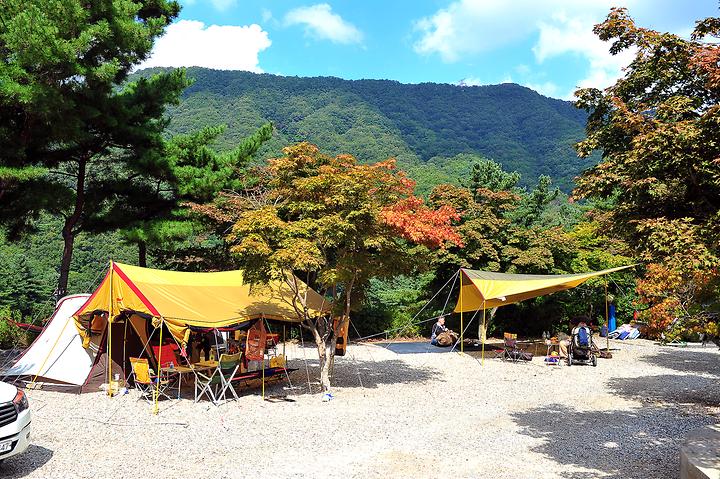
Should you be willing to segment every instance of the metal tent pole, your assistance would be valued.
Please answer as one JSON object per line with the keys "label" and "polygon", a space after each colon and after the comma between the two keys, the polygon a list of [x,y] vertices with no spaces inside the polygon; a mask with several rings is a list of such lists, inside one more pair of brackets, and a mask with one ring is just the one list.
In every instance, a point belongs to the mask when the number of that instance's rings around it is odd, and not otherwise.
{"label": "metal tent pole", "polygon": [[460,334],[461,353],[464,353],[464,340],[463,327],[464,323],[463,310],[464,310],[463,303],[463,285],[462,268],[459,272],[460,278],[460,292],[459,296],[460,304],[460,326],[461,336]]}
{"label": "metal tent pole", "polygon": [[481,361],[481,366],[484,366],[484,360],[485,342],[487,333],[486,332],[486,307],[485,309],[486,303],[484,299],[483,301],[483,314],[482,339],[481,344],[482,342]]}
{"label": "metal tent pole", "polygon": [[609,315],[608,292],[608,285],[607,280],[606,278],[605,287],[605,310],[606,330],[607,328],[606,337],[606,348],[609,353]]}

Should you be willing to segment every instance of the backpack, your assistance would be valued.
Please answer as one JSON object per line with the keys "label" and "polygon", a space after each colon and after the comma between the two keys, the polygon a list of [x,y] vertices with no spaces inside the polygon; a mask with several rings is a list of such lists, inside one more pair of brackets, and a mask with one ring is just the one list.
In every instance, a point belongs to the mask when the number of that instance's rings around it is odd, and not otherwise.
{"label": "backpack", "polygon": [[577,334],[578,344],[581,347],[589,347],[590,343],[589,342],[589,335],[586,327],[580,327]]}

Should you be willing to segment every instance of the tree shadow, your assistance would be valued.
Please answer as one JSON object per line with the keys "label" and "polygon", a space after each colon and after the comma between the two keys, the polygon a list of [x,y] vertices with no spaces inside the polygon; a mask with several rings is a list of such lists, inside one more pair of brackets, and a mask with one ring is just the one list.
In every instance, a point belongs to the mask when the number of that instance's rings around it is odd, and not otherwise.
{"label": "tree shadow", "polygon": [[53,455],[53,451],[44,447],[31,444],[25,452],[19,455],[6,459],[0,466],[0,476],[12,479],[25,477],[50,461]]}
{"label": "tree shadow", "polygon": [[[349,356],[341,358],[336,358],[331,379],[332,388],[351,388],[356,387],[373,389],[383,385],[424,383],[439,378],[439,373],[432,369],[415,367],[403,361],[396,359],[363,360]],[[292,385],[293,395],[312,394],[320,393],[319,376],[319,361],[315,359],[300,360],[296,359],[288,363],[288,367],[297,368],[288,375]],[[278,376],[271,382],[265,384],[266,393],[278,396],[286,395],[290,389],[286,376]],[[262,386],[262,381],[254,380],[238,388],[238,392],[247,393],[256,393]]]}
{"label": "tree shadow", "polygon": [[690,414],[682,415],[673,410],[661,408],[644,408],[633,411],[578,411],[564,405],[550,405],[510,415],[524,434],[544,441],[531,449],[563,465],[591,470],[569,472],[562,477],[577,479],[600,476],[612,479],[650,477],[657,479],[678,477],[679,468],[679,448],[686,433],[691,430],[714,422],[712,417],[701,414]]}
{"label": "tree shadow", "polygon": [[655,354],[643,357],[641,360],[650,364],[682,372],[709,374],[717,376],[720,375],[720,353],[714,348],[708,348],[708,351],[698,351],[675,348],[677,349],[662,349]]}
{"label": "tree shadow", "polygon": [[644,377],[630,378],[616,378],[607,386],[616,393],[624,397],[640,401],[644,403],[652,403],[657,407],[669,407],[673,408],[681,405],[685,406],[716,407],[720,405],[720,383],[717,379],[693,375],[679,375],[669,374]]}

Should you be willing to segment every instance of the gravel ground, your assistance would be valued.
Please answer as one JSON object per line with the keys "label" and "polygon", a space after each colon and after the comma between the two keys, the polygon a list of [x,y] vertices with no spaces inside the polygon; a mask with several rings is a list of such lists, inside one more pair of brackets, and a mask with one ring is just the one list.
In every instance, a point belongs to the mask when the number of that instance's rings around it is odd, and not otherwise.
{"label": "gravel ground", "polygon": [[[33,415],[32,445],[26,454],[7,460],[0,468],[1,477],[181,477],[204,478],[259,477],[359,477],[578,478],[673,478],[679,476],[678,446],[689,429],[720,422],[720,354],[715,347],[670,348],[639,340],[630,342],[612,342],[614,358],[593,366],[546,367],[538,357],[529,363],[509,363],[486,358],[483,365],[477,356],[446,353],[417,344],[349,346],[348,356],[336,359],[334,400],[323,403],[314,383],[310,393],[304,363],[296,358],[290,364],[301,369],[291,374],[294,389],[281,381],[266,389],[272,400],[262,401],[257,384],[242,389],[240,400],[216,407],[206,402],[162,401],[159,415],[132,390],[129,395],[109,399],[100,392],[77,395],[29,390]],[[289,358],[315,357],[315,350],[289,345]],[[308,361],[311,378],[316,376],[317,361]]]}

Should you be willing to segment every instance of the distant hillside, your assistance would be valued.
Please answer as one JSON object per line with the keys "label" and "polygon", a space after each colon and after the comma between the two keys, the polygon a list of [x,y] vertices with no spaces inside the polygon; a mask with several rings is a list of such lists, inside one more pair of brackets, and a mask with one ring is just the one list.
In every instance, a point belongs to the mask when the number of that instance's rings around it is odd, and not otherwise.
{"label": "distant hillside", "polygon": [[393,156],[420,182],[424,192],[437,181],[457,181],[469,168],[474,156],[484,156],[500,162],[506,169],[520,171],[524,184],[533,184],[539,174],[548,174],[565,190],[572,188],[572,178],[590,163],[576,157],[572,145],[583,137],[585,114],[567,102],[545,97],[527,88],[514,84],[473,87],[463,87],[444,84],[402,84],[394,81],[378,80],[349,81],[331,77],[303,78],[192,68],[187,72],[196,82],[186,90],[182,104],[171,111],[171,133],[184,133],[205,125],[223,123],[229,126],[220,141],[220,147],[230,147],[265,121],[272,121],[279,132],[262,153],[264,157],[277,156],[282,146],[307,139],[330,154],[351,153],[363,161],[374,161]]}

